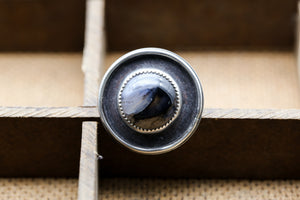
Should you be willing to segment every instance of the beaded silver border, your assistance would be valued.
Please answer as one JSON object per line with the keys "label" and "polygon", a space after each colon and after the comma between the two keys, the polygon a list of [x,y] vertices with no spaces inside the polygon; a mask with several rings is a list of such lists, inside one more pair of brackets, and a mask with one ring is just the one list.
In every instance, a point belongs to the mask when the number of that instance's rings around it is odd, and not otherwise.
{"label": "beaded silver border", "polygon": [[[181,108],[181,96],[180,91],[178,86],[172,77],[165,73],[159,70],[155,69],[148,69],[146,70],[142,70],[136,71],[127,77],[123,83],[120,90],[119,89],[118,100],[118,105],[119,111],[123,120],[133,129],[141,133],[148,133],[146,134],[156,133],[161,131],[171,124],[177,117]],[[123,111],[122,104],[122,94],[124,89],[130,80],[135,77],[144,74],[155,74],[160,76],[166,79],[173,87],[175,91],[176,99],[176,108],[174,114],[170,120],[166,123],[160,127],[153,129],[147,129],[139,127],[134,124],[128,119]]]}

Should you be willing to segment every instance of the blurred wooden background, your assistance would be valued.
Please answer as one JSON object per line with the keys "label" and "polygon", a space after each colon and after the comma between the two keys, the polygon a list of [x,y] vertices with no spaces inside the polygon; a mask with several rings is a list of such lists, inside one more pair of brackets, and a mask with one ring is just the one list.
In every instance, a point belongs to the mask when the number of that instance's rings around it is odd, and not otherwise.
{"label": "blurred wooden background", "polygon": [[[240,49],[272,49],[277,48],[281,49],[292,48],[295,40],[295,30],[297,7],[297,0],[289,0],[283,1],[279,0],[263,1],[259,0],[245,1],[234,0],[222,1],[215,1],[205,0],[201,1],[191,0],[156,0],[150,1],[128,0],[108,0],[106,4],[106,21],[107,43],[108,50],[128,50],[141,47],[150,46],[162,47],[174,50],[227,48]],[[56,0],[0,0],[0,51],[81,51],[83,47],[85,0],[66,0],[62,1]]]}

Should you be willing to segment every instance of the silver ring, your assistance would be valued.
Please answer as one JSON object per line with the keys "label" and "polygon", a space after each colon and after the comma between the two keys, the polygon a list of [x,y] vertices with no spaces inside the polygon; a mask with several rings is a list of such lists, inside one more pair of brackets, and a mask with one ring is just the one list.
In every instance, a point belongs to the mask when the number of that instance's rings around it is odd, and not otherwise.
{"label": "silver ring", "polygon": [[[116,60],[107,71],[100,85],[98,106],[101,119],[105,128],[115,139],[128,148],[136,152],[146,154],[161,154],[175,149],[181,145],[189,139],[196,129],[200,122],[203,109],[203,93],[200,81],[191,66],[182,58],[176,54],[167,50],[156,48],[143,48],[128,53]],[[172,80],[168,83],[175,85],[173,89],[165,89],[169,86],[155,87],[154,81],[145,86],[137,96],[132,104],[127,104],[122,100],[122,96],[126,87],[132,85],[144,85],[139,81],[145,78],[150,78],[158,79],[162,78],[161,81]],[[171,119],[170,123],[162,123],[162,126],[151,128],[143,128],[151,125],[145,124],[148,120],[152,120],[156,117],[169,119],[171,115]],[[142,74],[152,74],[148,72],[159,72],[160,75],[147,76],[143,77]],[[179,96],[174,97],[172,90],[178,91]],[[124,105],[128,107],[126,111],[128,115],[124,112]],[[141,125],[137,126],[138,122],[146,122]],[[139,90],[139,88],[131,87],[135,90]],[[130,98],[130,89],[127,97]],[[134,84],[128,82],[135,80]],[[179,104],[173,104],[176,100]],[[128,122],[128,116],[132,117]],[[146,92],[142,92],[146,87]],[[146,102],[141,100],[146,99]],[[175,108],[176,112],[173,112]]]}

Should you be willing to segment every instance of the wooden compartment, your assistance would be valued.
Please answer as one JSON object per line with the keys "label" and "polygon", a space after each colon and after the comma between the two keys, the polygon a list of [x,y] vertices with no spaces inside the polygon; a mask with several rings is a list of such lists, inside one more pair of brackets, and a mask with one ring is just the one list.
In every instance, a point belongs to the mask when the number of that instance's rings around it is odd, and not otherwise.
{"label": "wooden compartment", "polygon": [[150,157],[136,154],[127,150],[111,139],[100,126],[100,136],[99,151],[105,159],[101,162],[101,176],[168,177],[229,178],[300,178],[298,158],[300,153],[299,141],[300,93],[297,69],[297,62],[295,50],[296,42],[297,1],[288,1],[284,3],[277,1],[270,3],[258,1],[244,2],[228,1],[224,3],[219,3],[208,1],[197,2],[192,0],[184,1],[155,1],[146,3],[135,0],[127,2],[116,0],[106,2],[106,29],[107,45],[106,68],[117,58],[129,49],[153,46],[174,50],[193,66],[203,84],[205,107],[202,121],[197,131],[187,143],[175,151],[162,155]]}
{"label": "wooden compartment", "polygon": [[36,0],[26,1],[12,0],[12,1],[0,1],[0,39],[0,68],[1,72],[0,77],[0,106],[80,106],[83,102],[83,74],[81,71],[81,64],[83,43],[85,4],[84,0],[66,1],[42,1]]}
{"label": "wooden compartment", "polygon": [[[7,39],[0,42],[3,51],[37,51],[44,50],[48,53],[1,53],[0,58],[1,81],[0,94],[2,94],[0,113],[0,176],[5,177],[77,177],[79,169],[78,199],[96,199],[98,191],[98,175],[104,181],[100,183],[114,185],[113,181],[123,183],[131,180],[110,177],[147,178],[151,177],[168,178],[207,178],[211,179],[234,178],[261,179],[300,179],[300,135],[300,91],[297,73],[296,45],[297,1],[291,0],[284,2],[277,0],[271,2],[230,0],[226,2],[169,0],[145,2],[134,0],[123,1],[119,0],[87,0],[85,7],[83,0],[78,0],[73,4],[67,0],[61,4],[57,1],[52,2],[35,0],[21,2],[15,0],[11,2],[0,2],[3,6],[0,13],[9,21],[0,24],[7,32],[0,33]],[[187,60],[194,68],[203,84],[205,104],[202,121],[197,131],[189,141],[177,150],[166,154],[155,156],[147,156],[134,153],[117,143],[106,131],[100,122],[97,106],[98,87],[102,76],[112,62],[126,51],[149,46],[154,46],[173,50]],[[84,9],[87,9],[84,50],[81,54],[83,34]],[[26,16],[18,28],[10,25],[22,16]],[[26,35],[22,37],[14,31],[20,31],[24,26]],[[9,8],[13,6],[17,8],[10,18]],[[111,190],[104,187],[101,191],[105,194]],[[203,185],[219,185],[209,181]],[[105,159],[99,161],[99,172],[98,167],[99,154]],[[11,39],[7,38],[9,32],[13,32]],[[83,74],[78,69],[81,62]],[[294,185],[297,189],[299,184],[296,180]],[[190,184],[203,184],[197,181]],[[47,21],[52,26],[46,27]],[[271,185],[278,185],[275,180]],[[36,16],[42,17],[35,21]],[[33,25],[27,25],[33,20]],[[35,30],[32,35],[30,30]]]}
{"label": "wooden compartment", "polygon": [[0,97],[0,106],[46,106],[50,107],[73,106],[79,106],[83,104],[83,74],[81,70],[82,55],[78,53],[22,53],[0,53]]}
{"label": "wooden compartment", "polygon": [[82,109],[83,102],[84,74],[81,70],[85,13],[85,1],[81,0],[72,1],[42,1],[38,0],[26,1],[13,0],[0,2],[0,27],[1,31],[0,50],[0,122],[1,126],[0,131],[1,138],[0,143],[1,177],[52,176],[78,176],[82,119],[72,109]]}
{"label": "wooden compartment", "polygon": [[[300,177],[298,157],[300,153],[299,142],[300,91],[297,68],[297,58],[294,50],[296,45],[296,23],[297,1],[282,2],[277,1],[267,2],[256,1],[248,2],[227,1],[226,3],[205,1],[156,1],[144,3],[134,0],[128,2],[114,0],[106,3],[106,22],[107,52],[105,65],[107,69],[116,59],[129,50],[149,46],[161,47],[173,50],[187,60],[193,67],[201,80],[204,91],[205,108],[202,121],[197,131],[188,142],[178,149],[167,154],[149,157],[131,152],[118,144],[99,125],[99,152],[104,158],[100,163],[101,193],[104,193],[103,197],[120,198],[112,193],[116,190],[122,194],[121,198],[146,198],[143,194],[155,198],[184,198],[188,195],[199,198],[202,194],[209,198],[214,198],[206,192],[206,185],[214,191],[210,194],[222,193],[215,198],[233,198],[230,192],[235,191],[230,182],[223,183],[229,191],[225,191],[211,181],[205,181],[194,178],[233,178],[272,179],[269,184],[273,187],[278,184],[277,178],[287,178],[296,179]],[[239,189],[238,198],[268,198],[282,189],[281,185],[267,196],[261,197],[259,188],[255,189],[255,194],[251,197],[251,187],[246,180],[243,189]],[[297,198],[289,189],[285,197]],[[134,177],[139,179],[121,179],[117,177]],[[179,178],[189,178],[185,184],[179,184],[184,180]],[[154,180],[148,177],[159,177],[164,179]],[[170,177],[180,179],[162,181]],[[176,186],[181,189],[181,193],[176,193]],[[137,187],[144,183],[147,187]],[[172,192],[163,192],[161,188]],[[194,185],[201,185],[195,190]]]}

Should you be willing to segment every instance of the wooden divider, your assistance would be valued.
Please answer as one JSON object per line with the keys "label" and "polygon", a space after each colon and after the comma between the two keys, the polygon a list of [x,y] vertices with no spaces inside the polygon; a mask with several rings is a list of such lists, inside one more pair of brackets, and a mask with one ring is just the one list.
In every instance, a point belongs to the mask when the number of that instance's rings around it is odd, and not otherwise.
{"label": "wooden divider", "polygon": [[[104,0],[87,0],[86,15],[85,46],[84,46],[82,70],[83,70],[85,78],[84,85],[84,106],[97,106],[99,80],[102,73],[101,66],[103,69],[104,41]],[[83,122],[82,131],[80,167],[79,177],[78,200],[96,200],[98,197],[98,162],[97,143],[98,145],[97,136],[97,126],[98,122]]]}

